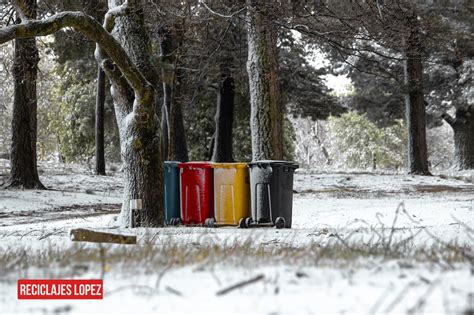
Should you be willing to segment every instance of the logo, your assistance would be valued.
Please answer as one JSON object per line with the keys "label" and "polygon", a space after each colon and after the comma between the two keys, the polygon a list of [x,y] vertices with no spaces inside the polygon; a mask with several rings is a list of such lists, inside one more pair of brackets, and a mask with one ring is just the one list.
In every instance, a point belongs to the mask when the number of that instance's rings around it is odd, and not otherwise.
{"label": "logo", "polygon": [[19,300],[38,299],[103,299],[103,280],[99,279],[86,279],[82,280],[78,279],[19,279],[17,286],[17,294]]}

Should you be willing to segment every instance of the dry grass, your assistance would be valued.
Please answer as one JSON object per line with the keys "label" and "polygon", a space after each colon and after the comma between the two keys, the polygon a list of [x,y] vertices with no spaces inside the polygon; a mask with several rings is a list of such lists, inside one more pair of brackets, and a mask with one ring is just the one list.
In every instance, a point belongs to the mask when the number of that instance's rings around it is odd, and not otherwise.
{"label": "dry grass", "polygon": [[200,265],[204,268],[219,264],[225,264],[229,266],[239,266],[256,267],[264,265],[276,265],[280,264],[306,266],[335,267],[342,268],[350,266],[354,267],[367,265],[367,262],[381,262],[395,260],[399,262],[400,266],[409,267],[419,264],[437,265],[447,269],[454,269],[454,264],[467,263],[472,265],[473,261],[468,254],[472,249],[466,246],[462,247],[455,244],[447,244],[437,243],[428,247],[415,247],[406,242],[395,241],[390,245],[380,243],[368,245],[347,241],[335,235],[332,241],[325,244],[315,242],[303,247],[295,247],[277,243],[255,245],[251,238],[244,242],[227,245],[184,245],[177,242],[157,245],[151,241],[140,245],[121,245],[74,243],[66,250],[53,245],[38,252],[29,252],[16,248],[11,248],[0,255],[1,272],[4,276],[12,273],[16,276],[31,267],[50,272],[47,276],[75,276],[83,270],[97,269],[100,274],[112,269],[125,273],[142,272],[155,272],[160,269],[178,267],[189,265]]}

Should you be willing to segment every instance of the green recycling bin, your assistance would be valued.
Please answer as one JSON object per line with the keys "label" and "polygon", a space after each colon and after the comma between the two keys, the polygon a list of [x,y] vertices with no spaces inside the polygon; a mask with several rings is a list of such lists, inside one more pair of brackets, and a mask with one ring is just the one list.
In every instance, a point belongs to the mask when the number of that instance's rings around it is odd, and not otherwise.
{"label": "green recycling bin", "polygon": [[165,220],[165,225],[177,225],[181,223],[180,212],[180,184],[179,179],[180,175],[178,166],[180,162],[172,161],[164,161],[164,198]]}
{"label": "green recycling bin", "polygon": [[291,228],[292,222],[293,183],[294,172],[299,166],[293,162],[273,160],[261,160],[249,163],[250,177],[251,203],[251,213],[252,217],[247,219],[239,225],[242,227],[263,226],[274,226],[277,228]]}

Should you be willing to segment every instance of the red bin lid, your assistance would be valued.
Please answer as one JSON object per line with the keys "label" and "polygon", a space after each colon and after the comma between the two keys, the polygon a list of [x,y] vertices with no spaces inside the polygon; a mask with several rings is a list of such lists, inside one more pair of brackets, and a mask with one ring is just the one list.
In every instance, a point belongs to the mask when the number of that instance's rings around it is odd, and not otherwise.
{"label": "red bin lid", "polygon": [[179,163],[179,168],[193,167],[200,168],[212,168],[212,162],[206,161],[190,161],[192,162]]}

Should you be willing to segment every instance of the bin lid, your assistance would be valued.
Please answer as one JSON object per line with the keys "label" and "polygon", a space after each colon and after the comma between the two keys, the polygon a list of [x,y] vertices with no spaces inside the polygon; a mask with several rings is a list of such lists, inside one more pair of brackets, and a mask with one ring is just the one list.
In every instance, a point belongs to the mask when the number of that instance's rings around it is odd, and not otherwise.
{"label": "bin lid", "polygon": [[182,162],[176,161],[164,161],[164,164],[169,165],[171,165],[176,166],[180,164]]}
{"label": "bin lid", "polygon": [[258,161],[253,161],[247,164],[250,166],[250,167],[258,165],[281,165],[289,167],[298,168],[299,166],[298,164],[290,161],[278,160],[256,160]]}
{"label": "bin lid", "polygon": [[181,168],[189,167],[206,168],[212,168],[212,164],[214,163],[207,161],[192,161],[190,162],[186,162],[180,163],[177,165]]}
{"label": "bin lid", "polygon": [[215,168],[247,168],[247,165],[249,164],[242,162],[234,162],[230,163],[212,163],[212,167]]}

